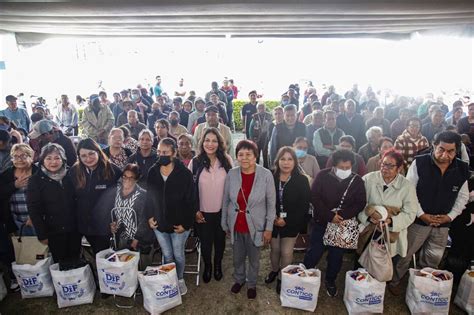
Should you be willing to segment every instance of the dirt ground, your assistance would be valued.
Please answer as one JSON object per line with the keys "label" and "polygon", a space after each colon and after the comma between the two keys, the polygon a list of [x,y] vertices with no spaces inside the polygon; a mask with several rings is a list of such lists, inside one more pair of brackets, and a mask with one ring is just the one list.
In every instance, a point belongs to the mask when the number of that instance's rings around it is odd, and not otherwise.
{"label": "dirt ground", "polygon": [[[233,283],[232,274],[232,248],[228,245],[226,249],[223,268],[224,272],[224,279],[219,282],[213,280],[207,284],[202,283],[196,288],[196,276],[186,275],[185,277],[189,292],[183,298],[183,304],[167,312],[167,314],[203,314],[211,312],[215,314],[301,314],[305,312],[298,310],[283,308],[275,291],[275,283],[267,286],[264,282],[265,275],[270,271],[269,248],[262,249],[261,264],[257,289],[257,299],[252,301],[247,299],[245,288],[240,294],[234,295],[229,291]],[[22,300],[19,293],[8,295],[4,301],[0,302],[0,314],[4,315],[15,314],[110,314],[147,314],[143,307],[143,302],[141,296],[137,296],[135,306],[131,309],[120,309],[116,307],[113,297],[103,300],[98,292],[93,304],[79,306],[62,309],[58,309],[55,297]],[[346,271],[352,269],[354,257],[350,254],[345,254],[344,259],[343,269],[339,275],[338,280],[339,295],[334,299],[327,296],[323,285],[321,286],[316,313],[321,314],[348,314],[343,302],[344,276]],[[384,314],[410,314],[405,302],[404,295],[397,297],[390,294],[387,289],[385,296]],[[450,314],[466,314],[451,302]],[[326,262],[324,256],[318,267],[322,270],[324,276]],[[187,254],[187,261],[191,263],[196,259],[196,254]],[[294,259],[297,263],[303,260],[303,253],[297,253]],[[128,304],[130,300],[120,300]]]}

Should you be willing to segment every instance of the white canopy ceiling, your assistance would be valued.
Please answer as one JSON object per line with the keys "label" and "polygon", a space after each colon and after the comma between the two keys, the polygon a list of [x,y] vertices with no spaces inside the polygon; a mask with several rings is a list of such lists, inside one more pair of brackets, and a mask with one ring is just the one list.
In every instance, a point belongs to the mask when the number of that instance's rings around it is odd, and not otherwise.
{"label": "white canopy ceiling", "polygon": [[148,36],[152,37],[197,36],[210,37],[221,36],[244,37],[367,37],[400,38],[408,37],[414,32],[454,32],[469,36],[474,35],[474,0],[427,1],[423,0],[378,1],[374,0],[356,1],[345,0],[307,1],[261,0],[257,3],[249,1],[237,1],[222,0],[217,3],[201,0],[191,1],[103,1],[98,3],[89,1],[73,2],[22,3],[14,2],[0,3],[0,30],[17,33],[17,40],[24,43],[38,41],[48,37],[61,35],[72,36]]}

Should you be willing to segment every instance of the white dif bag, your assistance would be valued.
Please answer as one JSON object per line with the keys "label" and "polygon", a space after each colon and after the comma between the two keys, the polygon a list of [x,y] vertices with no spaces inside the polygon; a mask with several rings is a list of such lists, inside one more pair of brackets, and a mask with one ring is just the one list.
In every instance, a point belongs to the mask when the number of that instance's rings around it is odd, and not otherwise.
{"label": "white dif bag", "polygon": [[176,269],[176,265],[173,263],[163,265],[154,267],[148,266],[145,271],[139,273],[138,278],[143,295],[144,307],[147,311],[153,315],[162,313],[170,309],[182,304],[182,299],[179,291],[177,274]]}
{"label": "white dif bag", "polygon": [[308,269],[302,264],[298,265],[290,265],[284,268],[281,272],[281,287],[280,298],[282,306],[304,310],[313,312],[316,309],[319,291],[321,283],[321,272],[317,269]]}
{"label": "white dif bag", "polygon": [[7,288],[4,281],[3,274],[4,273],[0,273],[0,301],[1,301],[6,297],[7,293],[8,293]]}
{"label": "white dif bag", "polygon": [[364,269],[361,268],[354,271],[350,271],[346,272],[344,298],[344,303],[349,314],[350,315],[364,313],[383,313],[383,306],[386,283],[384,282],[380,282],[374,278]]}
{"label": "white dif bag", "polygon": [[450,272],[442,270],[437,270],[430,268],[425,268],[420,270],[410,269],[409,273],[410,273],[409,281],[406,293],[406,303],[410,310],[411,314],[449,314],[450,299],[453,283],[453,276]]}
{"label": "white dif bag", "polygon": [[92,272],[90,266],[88,265],[79,268],[63,271],[59,271],[59,264],[53,264],[50,268],[51,273],[57,297],[57,302],[59,308],[93,303],[96,288]]}
{"label": "white dif bag", "polygon": [[138,267],[140,254],[126,249],[116,252],[111,249],[106,249],[96,254],[96,261],[98,276],[100,291],[102,293],[127,297],[133,296],[138,286]]}
{"label": "white dif bag", "polygon": [[52,296],[54,293],[54,289],[50,273],[49,268],[52,263],[52,256],[38,261],[35,265],[25,264],[18,264],[15,262],[12,263],[12,270],[21,289],[21,295],[23,299],[27,298],[31,298]]}
{"label": "white dif bag", "polygon": [[470,315],[474,315],[474,271],[467,270],[462,277],[454,300],[454,303],[464,310]]}

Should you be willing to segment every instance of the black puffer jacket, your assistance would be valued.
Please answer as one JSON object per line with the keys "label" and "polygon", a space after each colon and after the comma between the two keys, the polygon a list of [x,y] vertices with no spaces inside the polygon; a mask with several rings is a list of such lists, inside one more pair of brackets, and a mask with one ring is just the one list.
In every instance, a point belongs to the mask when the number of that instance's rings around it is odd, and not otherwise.
{"label": "black puffer jacket", "polygon": [[36,231],[39,240],[48,239],[50,235],[75,231],[76,227],[74,196],[74,190],[69,177],[65,176],[61,183],[48,177],[41,169],[29,179],[27,190],[27,197],[28,211]]}
{"label": "black puffer jacket", "polygon": [[87,171],[86,178],[86,183],[84,187],[80,189],[76,177],[76,167],[71,168],[68,174],[74,187],[74,195],[76,207],[76,214],[78,227],[78,231],[83,235],[98,236],[105,236],[110,234],[110,226],[109,226],[111,215],[110,210],[107,206],[111,200],[103,200],[114,194],[104,194],[106,191],[115,189],[117,182],[121,175],[121,171],[118,167],[111,163],[113,174],[110,179],[103,178],[103,166],[99,165],[96,169],[91,172]]}
{"label": "black puffer jacket", "polygon": [[191,228],[194,222],[196,210],[193,176],[191,172],[185,167],[183,163],[175,158],[174,161],[174,168],[165,182],[160,172],[160,165],[156,163],[149,169],[147,184],[147,198],[145,206],[147,215],[147,219],[154,217],[158,224],[158,231],[163,232],[173,233],[173,225],[182,225],[187,231]]}

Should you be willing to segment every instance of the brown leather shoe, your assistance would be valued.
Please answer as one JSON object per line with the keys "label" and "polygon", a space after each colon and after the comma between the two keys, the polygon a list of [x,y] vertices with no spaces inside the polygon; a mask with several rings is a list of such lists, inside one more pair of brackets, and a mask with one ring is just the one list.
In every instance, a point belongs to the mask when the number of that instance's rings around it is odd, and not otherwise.
{"label": "brown leather shoe", "polygon": [[390,293],[395,296],[399,296],[403,293],[402,291],[402,287],[400,282],[398,285],[387,284],[389,285],[387,286]]}
{"label": "brown leather shoe", "polygon": [[236,282],[231,288],[231,292],[235,294],[238,294],[241,290],[241,289],[244,285],[244,283],[240,284]]}
{"label": "brown leather shoe", "polygon": [[257,295],[257,293],[256,288],[248,288],[247,293],[248,300],[249,299],[255,299]]}

